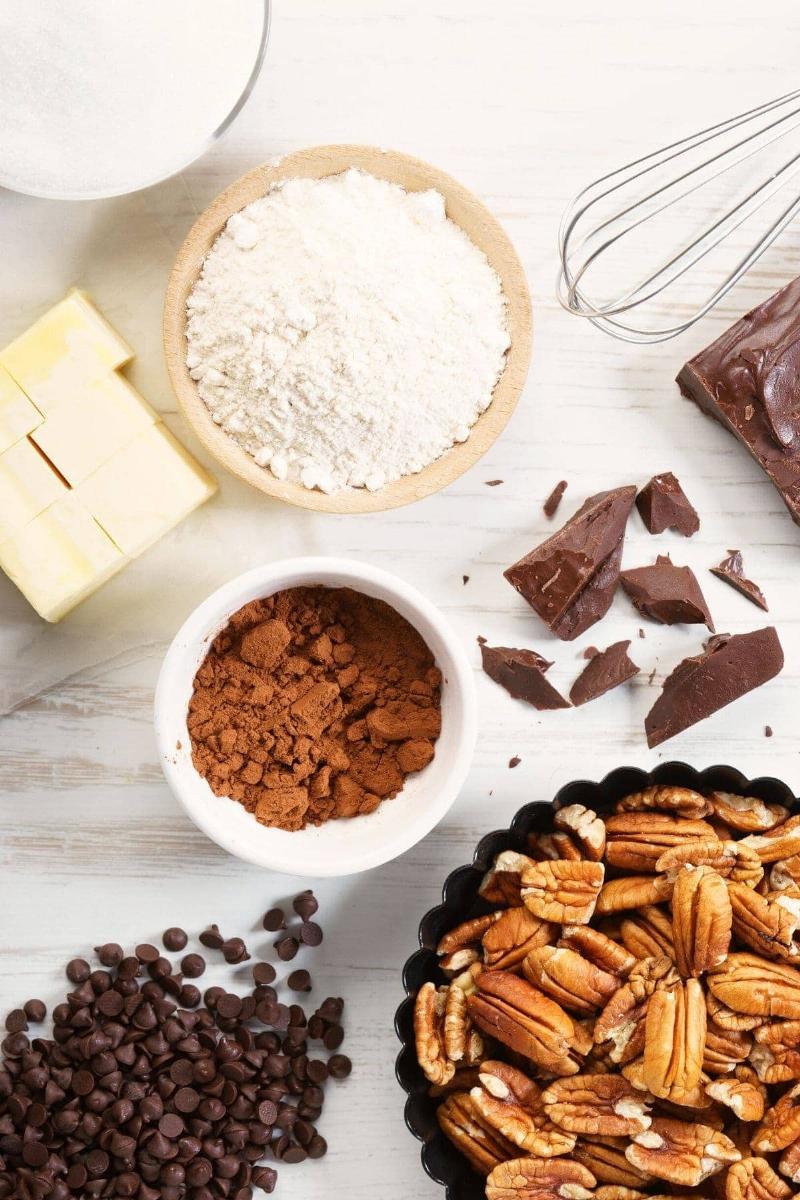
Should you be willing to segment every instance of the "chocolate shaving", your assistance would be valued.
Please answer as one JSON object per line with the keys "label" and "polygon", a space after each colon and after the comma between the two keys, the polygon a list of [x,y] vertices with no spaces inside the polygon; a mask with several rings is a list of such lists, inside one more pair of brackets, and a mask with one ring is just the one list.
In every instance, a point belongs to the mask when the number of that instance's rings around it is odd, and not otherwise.
{"label": "chocolate shaving", "polygon": [[558,638],[572,641],[608,612],[618,581],[626,523],[635,497],[635,487],[627,486],[601,493],[589,498],[562,528],[504,572],[506,578]]}
{"label": "chocolate shaving", "polygon": [[575,681],[570,691],[570,699],[576,707],[597,698],[638,674],[640,669],[627,655],[631,640],[623,640],[610,645],[607,649],[597,652],[592,656],[582,672]]}
{"label": "chocolate shaving", "polygon": [[648,746],[652,748],[699,722],[776,676],[784,666],[784,657],[775,627],[766,627],[743,635],[721,634],[708,639],[704,652],[681,661],[666,679],[661,694],[644,720]]}
{"label": "chocolate shaving", "polygon": [[504,481],[501,479],[492,479],[494,480],[485,481],[485,485],[489,487],[495,487],[501,485]]}
{"label": "chocolate shaving", "polygon": [[671,472],[665,472],[651,478],[636,498],[636,506],[649,533],[659,534],[671,528],[685,537],[692,537],[701,528],[698,514],[686,496],[676,476]]}
{"label": "chocolate shaving", "polygon": [[570,707],[570,705],[545,678],[545,673],[553,664],[534,651],[507,647],[482,645],[481,649],[483,670],[495,681],[507,690],[512,697],[525,701],[540,711],[552,710]]}
{"label": "chocolate shaving", "polygon": [[763,593],[756,583],[746,578],[744,574],[741,551],[729,549],[727,558],[722,561],[717,567],[710,568],[711,573],[727,583],[764,611],[768,611],[768,606]]}
{"label": "chocolate shaving", "polygon": [[668,556],[658,556],[654,565],[621,572],[620,579],[622,586],[639,612],[659,623],[670,625],[678,623],[705,624],[713,634],[714,628],[713,623],[707,604],[694,574],[689,567],[674,565]]}
{"label": "chocolate shaving", "polygon": [[552,519],[558,508],[568,485],[567,480],[561,480],[555,486],[543,504],[543,510],[548,519]]}

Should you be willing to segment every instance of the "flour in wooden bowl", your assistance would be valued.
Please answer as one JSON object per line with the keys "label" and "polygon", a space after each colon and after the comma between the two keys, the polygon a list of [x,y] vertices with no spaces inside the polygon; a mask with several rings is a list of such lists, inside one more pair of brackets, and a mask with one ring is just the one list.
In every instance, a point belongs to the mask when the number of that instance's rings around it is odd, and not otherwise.
{"label": "flour in wooden bowl", "polygon": [[436,191],[412,192],[353,168],[333,177],[286,180],[231,217],[212,247],[187,301],[187,366],[215,422],[272,475],[330,493],[355,486],[372,490],[427,467],[457,442],[465,441],[478,418],[489,405],[510,344],[505,299],[499,277],[465,232],[446,216],[443,197]]}

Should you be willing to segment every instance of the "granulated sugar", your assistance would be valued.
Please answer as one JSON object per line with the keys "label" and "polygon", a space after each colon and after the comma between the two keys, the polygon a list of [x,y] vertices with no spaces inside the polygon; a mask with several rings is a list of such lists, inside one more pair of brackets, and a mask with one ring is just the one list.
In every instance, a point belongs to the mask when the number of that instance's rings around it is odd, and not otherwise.
{"label": "granulated sugar", "polygon": [[264,0],[239,0],[225,5],[216,0],[0,0],[0,183],[37,194],[79,197],[130,191],[173,173],[206,149],[212,136],[238,103],[257,60],[265,21]]}
{"label": "granulated sugar", "polygon": [[482,252],[445,213],[443,198],[435,191],[412,193],[356,169],[334,177],[288,180],[233,216],[212,248],[188,301],[187,364],[215,421],[273,475],[328,492],[347,487],[375,488],[420,470],[469,435],[470,428],[489,404],[510,344],[501,282]]}

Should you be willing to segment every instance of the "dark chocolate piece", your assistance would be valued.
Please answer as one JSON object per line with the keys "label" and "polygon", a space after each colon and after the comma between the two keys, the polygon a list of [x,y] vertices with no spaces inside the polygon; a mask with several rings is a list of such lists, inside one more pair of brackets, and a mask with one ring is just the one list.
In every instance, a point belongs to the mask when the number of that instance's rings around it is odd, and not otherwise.
{"label": "dark chocolate piece", "polygon": [[485,485],[491,487],[495,487],[501,485],[504,481],[501,479],[494,479],[487,481],[485,481]]}
{"label": "dark chocolate piece", "polygon": [[520,757],[515,755],[510,758],[508,764],[509,769],[513,769],[517,767],[522,761]]}
{"label": "dark chocolate piece", "polygon": [[698,514],[684,493],[679,481],[673,473],[666,472],[653,477],[638,494],[636,501],[637,508],[649,533],[658,535],[668,529],[673,529],[685,537],[692,537],[701,528]]}
{"label": "dark chocolate piece", "polygon": [[753,456],[777,488],[794,520],[800,524],[800,277],[741,318],[715,341],[683,366],[677,379],[681,392],[732,432]]}
{"label": "dark chocolate piece", "polygon": [[630,646],[630,640],[624,640],[615,643],[591,656],[585,668],[572,685],[569,696],[574,706],[578,706],[601,696],[639,673],[640,668],[630,659],[627,652]]}
{"label": "dark chocolate piece", "polygon": [[648,747],[652,748],[710,716],[715,712],[775,677],[782,669],[784,662],[783,652],[774,626],[740,635],[720,634],[708,640],[703,653],[683,659],[665,680],[661,694],[645,718]]}
{"label": "dark chocolate piece", "polygon": [[562,528],[504,572],[505,577],[561,640],[572,640],[604,616],[611,604],[618,581],[626,523],[636,494],[635,486],[627,486],[600,493],[589,498]]}
{"label": "dark chocolate piece", "polygon": [[768,606],[763,593],[757,584],[745,577],[741,552],[737,550],[728,550],[728,556],[716,567],[710,568],[711,573],[726,582],[735,589],[764,611],[768,611]]}
{"label": "dark chocolate piece", "polygon": [[703,624],[713,633],[714,626],[707,604],[694,574],[689,567],[674,565],[668,556],[658,556],[653,566],[628,570],[621,573],[620,580],[623,588],[639,612],[659,623],[670,625],[678,623]]}
{"label": "dark chocolate piece", "polygon": [[553,664],[534,651],[500,646],[493,647],[484,644],[481,648],[483,670],[496,682],[506,689],[512,697],[526,701],[540,711],[553,710],[571,706],[545,678],[545,673]]}
{"label": "dark chocolate piece", "polygon": [[770,738],[773,736],[773,730],[770,725],[766,725],[764,731],[765,737]]}
{"label": "dark chocolate piece", "polygon": [[543,504],[543,510],[548,519],[552,519],[558,508],[568,485],[567,480],[561,480],[556,485]]}

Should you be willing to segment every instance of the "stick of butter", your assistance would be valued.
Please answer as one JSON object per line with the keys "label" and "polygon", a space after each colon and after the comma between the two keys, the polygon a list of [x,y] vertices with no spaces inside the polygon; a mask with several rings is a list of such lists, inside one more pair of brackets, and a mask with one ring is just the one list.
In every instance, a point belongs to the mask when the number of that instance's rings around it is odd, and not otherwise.
{"label": "stick of butter", "polygon": [[214,493],[217,483],[187,452],[118,369],[133,353],[82,292],[73,292],[0,353],[0,565],[44,619],[55,622]]}

